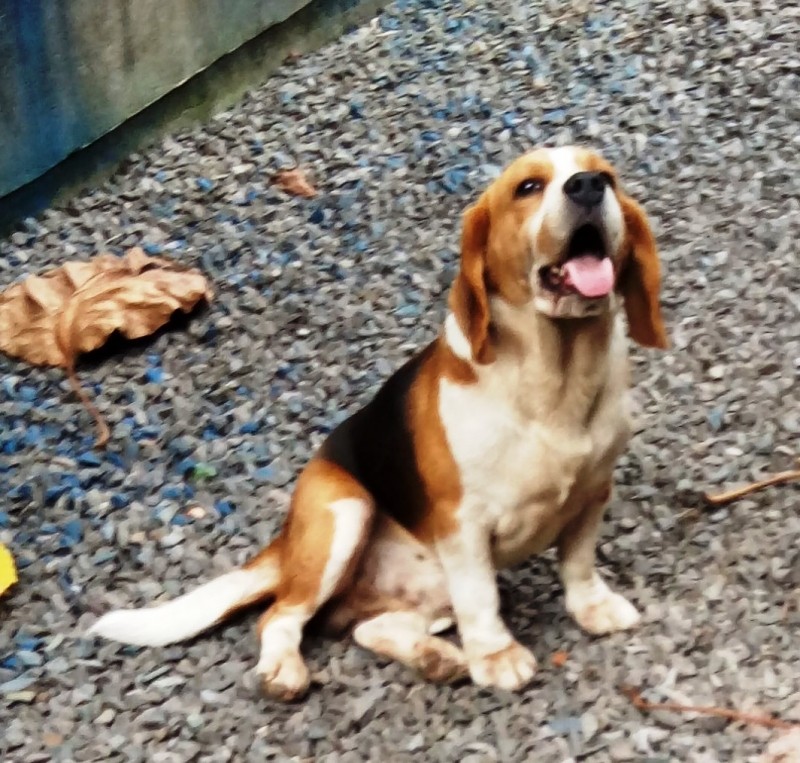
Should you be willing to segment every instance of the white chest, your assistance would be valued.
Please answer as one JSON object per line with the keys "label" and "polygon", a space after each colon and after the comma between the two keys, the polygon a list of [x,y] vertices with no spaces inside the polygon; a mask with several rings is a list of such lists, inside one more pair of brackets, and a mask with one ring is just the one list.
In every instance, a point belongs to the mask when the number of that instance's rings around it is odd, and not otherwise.
{"label": "white chest", "polygon": [[536,384],[527,389],[514,374],[501,367],[487,373],[475,384],[460,385],[443,379],[440,388],[440,413],[451,452],[458,468],[462,491],[462,511],[465,521],[485,523],[495,539],[496,562],[509,565],[550,545],[563,526],[590,496],[608,484],[615,460],[625,446],[630,430],[624,375],[608,374],[597,388],[593,404],[580,404],[587,391],[564,392],[562,409],[557,403],[550,409],[525,404],[526,395],[536,396]]}

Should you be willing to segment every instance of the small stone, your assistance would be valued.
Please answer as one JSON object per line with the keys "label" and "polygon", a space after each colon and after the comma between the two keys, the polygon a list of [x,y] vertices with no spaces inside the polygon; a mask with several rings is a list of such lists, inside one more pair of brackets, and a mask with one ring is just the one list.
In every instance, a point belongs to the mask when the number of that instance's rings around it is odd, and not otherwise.
{"label": "small stone", "polygon": [[45,659],[39,654],[35,652],[30,652],[21,650],[15,653],[17,657],[26,667],[34,667],[41,666]]}
{"label": "small stone", "polygon": [[637,759],[637,754],[634,749],[633,745],[626,741],[620,740],[611,745],[609,752],[610,757],[612,761],[629,761]]}
{"label": "small stone", "polygon": [[111,724],[116,716],[116,711],[111,708],[106,708],[96,717],[94,722],[99,725],[107,725]]}
{"label": "small stone", "polygon": [[24,690],[31,686],[36,682],[36,678],[32,676],[24,674],[1,684],[0,685],[0,694],[6,695]]}
{"label": "small stone", "polygon": [[194,731],[201,729],[204,725],[204,721],[202,716],[198,713],[191,713],[186,716],[186,722],[189,727]]}
{"label": "small stone", "polygon": [[65,738],[62,735],[55,732],[44,732],[42,735],[42,742],[48,747],[56,747],[62,744]]}
{"label": "small stone", "polygon": [[217,704],[224,703],[226,700],[225,695],[208,689],[203,689],[200,693],[201,700],[208,704]]}
{"label": "small stone", "polygon": [[171,548],[184,542],[184,535],[175,529],[162,538],[159,544],[165,548]]}
{"label": "small stone", "polygon": [[195,505],[186,510],[186,514],[193,519],[197,520],[205,518],[207,515],[207,510],[203,507],[199,505]]}
{"label": "small stone", "polygon": [[4,692],[4,698],[10,705],[15,703],[32,704],[36,697],[36,692],[32,691],[11,691],[9,692]]}
{"label": "small stone", "polygon": [[325,726],[319,723],[311,723],[306,732],[308,739],[315,741],[327,738],[329,731]]}
{"label": "small stone", "polygon": [[707,373],[710,378],[718,380],[724,378],[727,371],[726,367],[722,365],[715,365],[710,367]]}

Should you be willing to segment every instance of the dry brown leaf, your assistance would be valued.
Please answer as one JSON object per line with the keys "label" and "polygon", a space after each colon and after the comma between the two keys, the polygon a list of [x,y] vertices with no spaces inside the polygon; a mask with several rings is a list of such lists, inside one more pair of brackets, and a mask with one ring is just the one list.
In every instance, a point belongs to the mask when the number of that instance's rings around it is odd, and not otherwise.
{"label": "dry brown leaf", "polygon": [[277,173],[275,177],[275,184],[282,190],[293,195],[300,196],[306,198],[313,198],[317,196],[317,192],[313,185],[309,182],[304,173],[299,167],[291,170],[283,170]]}
{"label": "dry brown leaf", "polygon": [[69,262],[40,276],[34,275],[0,293],[0,351],[36,365],[49,365],[64,368],[75,391],[94,416],[98,426],[98,446],[104,445],[108,438],[108,430],[99,413],[80,387],[75,376],[74,365],[79,354],[99,349],[115,330],[129,339],[138,339],[149,335],[167,323],[175,311],[189,312],[203,299],[210,301],[213,296],[204,275],[197,270],[184,268],[166,259],[148,256],[140,248],[133,248],[122,257],[104,253],[87,262]]}

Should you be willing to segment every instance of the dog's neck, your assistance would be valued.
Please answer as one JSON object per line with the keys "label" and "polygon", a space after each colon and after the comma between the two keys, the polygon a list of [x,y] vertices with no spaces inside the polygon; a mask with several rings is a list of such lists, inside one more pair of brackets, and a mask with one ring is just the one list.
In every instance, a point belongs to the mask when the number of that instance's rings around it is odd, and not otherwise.
{"label": "dog's neck", "polygon": [[539,312],[530,304],[520,307],[512,307],[500,301],[493,303],[493,324],[496,347],[496,361],[479,374],[485,378],[508,379],[507,393],[513,396],[521,411],[538,419],[556,421],[565,426],[584,426],[591,418],[600,398],[623,387],[626,367],[626,342],[614,307],[603,314],[584,318],[554,319]]}

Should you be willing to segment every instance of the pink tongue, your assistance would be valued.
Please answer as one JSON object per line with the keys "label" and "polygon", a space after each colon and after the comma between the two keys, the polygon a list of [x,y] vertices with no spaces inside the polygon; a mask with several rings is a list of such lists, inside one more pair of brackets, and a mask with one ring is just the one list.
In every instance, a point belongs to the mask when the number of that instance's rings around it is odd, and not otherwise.
{"label": "pink tongue", "polygon": [[592,255],[585,255],[569,259],[563,266],[567,279],[567,283],[575,288],[582,296],[592,298],[603,296],[609,293],[613,289],[614,275],[613,266],[610,258],[606,257],[599,259]]}

